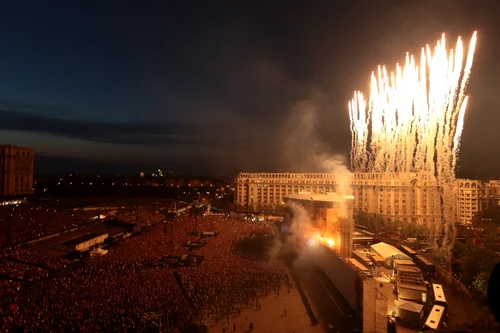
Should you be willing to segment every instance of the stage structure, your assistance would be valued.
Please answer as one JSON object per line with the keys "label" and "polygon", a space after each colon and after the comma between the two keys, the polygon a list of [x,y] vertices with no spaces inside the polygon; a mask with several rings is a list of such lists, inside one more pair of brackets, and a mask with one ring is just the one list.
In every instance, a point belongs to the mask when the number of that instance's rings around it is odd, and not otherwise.
{"label": "stage structure", "polygon": [[[285,207],[285,212],[284,225],[292,230],[306,230],[309,225],[311,230],[309,235],[304,235],[304,237],[312,237],[316,231],[318,241],[324,242],[336,251],[343,257],[351,257],[354,231],[353,210],[354,196],[341,196],[334,193],[320,194],[314,194],[307,192],[301,192],[297,194],[291,194],[284,197]],[[304,224],[300,228],[292,226],[294,224]]]}

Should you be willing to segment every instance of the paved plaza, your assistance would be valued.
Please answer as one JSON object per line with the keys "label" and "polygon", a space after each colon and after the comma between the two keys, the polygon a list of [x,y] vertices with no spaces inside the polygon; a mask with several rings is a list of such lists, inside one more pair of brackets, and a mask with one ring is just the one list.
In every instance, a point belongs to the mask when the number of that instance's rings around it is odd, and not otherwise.
{"label": "paved plaza", "polygon": [[301,300],[300,294],[296,288],[292,288],[289,294],[287,286],[282,285],[279,295],[271,294],[266,297],[259,298],[259,302],[261,306],[260,310],[248,309],[243,309],[240,315],[231,316],[229,325],[226,319],[222,319],[215,323],[215,316],[212,316],[204,321],[209,327],[209,333],[221,333],[225,327],[225,333],[233,332],[233,322],[236,326],[235,332],[250,332],[249,325],[250,321],[254,323],[254,328],[252,332],[265,333],[323,333],[326,331],[318,325],[313,326],[304,306]]}

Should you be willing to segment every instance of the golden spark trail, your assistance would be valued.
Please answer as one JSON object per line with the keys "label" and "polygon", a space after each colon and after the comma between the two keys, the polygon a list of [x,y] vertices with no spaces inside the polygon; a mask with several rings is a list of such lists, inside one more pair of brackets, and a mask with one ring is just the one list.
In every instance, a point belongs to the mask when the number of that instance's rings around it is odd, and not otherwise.
{"label": "golden spark trail", "polygon": [[[394,72],[388,73],[384,66],[380,66],[371,75],[369,99],[367,103],[360,92],[355,92],[354,97],[349,104],[349,113],[352,133],[351,166],[353,171],[370,172],[422,172],[432,178],[432,182],[439,188],[441,200],[441,220],[436,223],[436,231],[444,229],[448,239],[454,235],[454,221],[453,208],[455,204],[454,183],[458,152],[468,98],[465,93],[470,76],[477,37],[475,31],[471,38],[464,65],[464,48],[461,38],[458,38],[455,48],[448,51],[444,33],[433,48],[428,45],[422,49],[419,64],[413,56],[407,53],[403,65],[397,64]],[[450,241],[444,248],[448,253]]]}

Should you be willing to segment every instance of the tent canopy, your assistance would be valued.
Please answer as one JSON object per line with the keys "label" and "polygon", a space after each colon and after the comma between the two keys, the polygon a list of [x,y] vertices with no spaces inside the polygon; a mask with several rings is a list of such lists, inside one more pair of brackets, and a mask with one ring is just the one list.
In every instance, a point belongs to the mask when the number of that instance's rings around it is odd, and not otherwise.
{"label": "tent canopy", "polygon": [[393,246],[383,242],[382,242],[375,244],[371,245],[372,250],[378,254],[385,260],[394,257],[401,260],[411,260],[411,258],[410,258],[402,252]]}
{"label": "tent canopy", "polygon": [[102,255],[104,255],[108,253],[108,250],[99,248],[97,248],[90,251],[91,256]]}
{"label": "tent canopy", "polygon": [[427,296],[427,292],[423,290],[418,290],[421,288],[414,288],[416,289],[410,288],[398,288],[398,298],[402,300],[409,300],[422,301],[422,294],[426,294]]}
{"label": "tent canopy", "polygon": [[400,301],[398,307],[400,309],[402,309],[408,311],[417,313],[421,313],[423,309],[423,305],[422,304],[418,304],[410,301]]}

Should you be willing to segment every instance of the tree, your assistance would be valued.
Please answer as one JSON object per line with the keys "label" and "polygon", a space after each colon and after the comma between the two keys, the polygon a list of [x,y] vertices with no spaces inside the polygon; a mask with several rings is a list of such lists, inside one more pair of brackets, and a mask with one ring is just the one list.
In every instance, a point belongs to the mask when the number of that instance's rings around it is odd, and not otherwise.
{"label": "tree", "polygon": [[378,229],[379,230],[390,233],[392,233],[393,228],[392,221],[385,219],[381,216],[380,215],[376,215],[375,218],[375,222]]}
{"label": "tree", "polygon": [[481,263],[480,270],[482,272],[486,272],[490,273],[494,268],[496,264],[500,261],[498,255],[492,250],[483,246],[479,246],[480,251],[480,255],[482,259],[480,263]]}
{"label": "tree", "polygon": [[416,237],[420,237],[424,239],[427,239],[429,236],[431,231],[430,230],[426,225],[421,224],[417,224],[415,227],[416,229],[415,234],[416,232]]}
{"label": "tree", "polygon": [[458,223],[457,222],[456,227],[457,236],[465,237],[467,239],[473,238],[477,237],[477,235],[472,229],[470,225],[466,225]]}
{"label": "tree", "polygon": [[471,285],[476,279],[479,274],[483,273],[490,274],[499,259],[495,252],[490,249],[486,248],[482,245],[477,245],[470,239],[465,245],[465,251],[460,250],[460,246],[457,241],[454,250],[454,256],[462,256],[462,258],[456,257],[456,268],[461,268],[461,272],[463,276],[463,280],[466,285]]}
{"label": "tree", "polygon": [[278,215],[284,215],[285,211],[285,209],[284,205],[278,205],[275,212]]}
{"label": "tree", "polygon": [[376,214],[371,214],[370,217],[371,223],[373,227],[373,230],[376,232],[386,231],[391,222],[392,221],[387,220],[381,216]]}
{"label": "tree", "polygon": [[261,213],[263,209],[263,208],[262,204],[258,203],[255,210],[256,213]]}
{"label": "tree", "polygon": [[397,219],[396,223],[399,224],[399,228],[400,234],[402,238],[410,238],[415,236],[415,229],[416,231],[415,223],[403,223],[398,220]]}
{"label": "tree", "polygon": [[388,221],[384,221],[385,229],[388,233],[393,234],[395,234],[396,230],[396,226],[394,222],[393,224],[393,221],[387,220]]}
{"label": "tree", "polygon": [[498,243],[497,242],[498,234],[495,232],[489,232],[491,233],[486,233],[486,234],[483,240],[483,244],[482,244],[485,248],[490,250],[494,252],[500,252],[500,244]]}
{"label": "tree", "polygon": [[246,204],[245,207],[245,211],[250,213],[255,211],[254,210],[253,204]]}
{"label": "tree", "polygon": [[464,267],[464,258],[466,257],[467,253],[467,246],[461,242],[456,241],[452,250],[452,258],[451,262],[452,270],[455,273],[459,273],[463,271]]}
{"label": "tree", "polygon": [[473,287],[484,295],[487,291],[488,282],[490,273],[484,272],[480,272],[480,273],[476,275],[475,279],[473,280],[472,285]]}
{"label": "tree", "polygon": [[470,285],[477,274],[479,273],[481,264],[480,265],[481,259],[478,249],[478,247],[473,241],[468,241],[466,245],[466,251],[467,255],[463,256],[461,260],[461,264],[463,277],[463,280],[466,285]]}
{"label": "tree", "polygon": [[494,234],[499,234],[500,218],[500,206],[492,206],[487,209],[476,214],[473,218],[471,222],[471,226],[476,229],[482,230],[485,235],[493,233]]}
{"label": "tree", "polygon": [[385,230],[386,228],[386,222],[384,218],[379,215],[375,214],[367,214],[366,217],[366,225],[372,232],[376,232],[377,233]]}
{"label": "tree", "polygon": [[368,214],[362,211],[359,211],[355,219],[355,224],[366,226],[367,228],[371,229],[369,223],[369,219]]}
{"label": "tree", "polygon": [[367,221],[367,213],[366,213],[363,211],[359,211],[356,213],[355,220],[355,224],[364,225],[366,225]]}
{"label": "tree", "polygon": [[464,257],[465,257],[467,253],[467,249],[466,244],[464,244],[461,242],[456,241],[452,250],[452,254],[454,259],[459,260]]}
{"label": "tree", "polygon": [[265,214],[272,214],[273,212],[273,207],[271,205],[267,205],[263,208],[265,209],[263,210]]}
{"label": "tree", "polygon": [[244,208],[244,206],[243,205],[239,203],[235,203],[234,207],[234,211],[237,213],[242,212]]}

